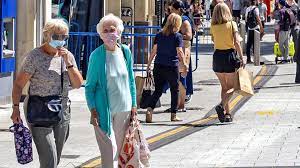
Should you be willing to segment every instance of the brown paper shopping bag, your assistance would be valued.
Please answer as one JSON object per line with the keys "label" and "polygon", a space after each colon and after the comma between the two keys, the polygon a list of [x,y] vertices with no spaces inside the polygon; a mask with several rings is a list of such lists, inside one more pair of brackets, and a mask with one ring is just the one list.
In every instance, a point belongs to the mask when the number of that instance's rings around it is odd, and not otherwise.
{"label": "brown paper shopping bag", "polygon": [[135,78],[136,88],[136,92],[137,104],[138,108],[140,107],[140,103],[141,99],[144,86],[145,81],[147,77],[136,76]]}
{"label": "brown paper shopping bag", "polygon": [[237,70],[234,86],[234,88],[235,92],[243,96],[252,96],[254,95],[253,86],[253,74],[249,72],[245,69],[243,68],[241,68]]}

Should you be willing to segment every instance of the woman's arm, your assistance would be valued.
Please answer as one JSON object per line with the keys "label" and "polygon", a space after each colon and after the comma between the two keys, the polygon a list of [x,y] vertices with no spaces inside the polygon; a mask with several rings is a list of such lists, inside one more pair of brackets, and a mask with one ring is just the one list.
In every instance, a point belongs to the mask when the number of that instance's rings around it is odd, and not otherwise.
{"label": "woman's arm", "polygon": [[183,36],[183,40],[191,40],[192,38],[192,31],[191,26],[188,20],[185,20],[182,24],[181,28],[181,32]]}
{"label": "woman's arm", "polygon": [[13,123],[18,123],[22,122],[21,117],[20,119],[20,114],[19,105],[22,94],[22,91],[24,87],[25,86],[32,76],[32,75],[25,72],[20,72],[17,76],[15,81],[14,82],[12,94],[13,104],[13,112],[11,116]]}
{"label": "woman's arm", "polygon": [[65,48],[61,48],[58,50],[58,54],[62,56],[66,65],[66,66],[68,69],[68,73],[72,87],[73,88],[77,88],[77,89],[81,87],[83,83],[83,78],[78,69],[77,68],[76,63],[73,58],[73,55]]}
{"label": "woman's arm", "polygon": [[133,70],[133,68],[132,55],[130,49],[126,46],[125,45],[126,49],[127,59],[129,79],[130,85],[129,84],[130,90],[132,101],[132,112],[135,112],[136,113],[137,104],[136,99],[136,89],[135,78]]}
{"label": "woman's arm", "polygon": [[239,36],[238,32],[235,32],[234,35],[234,42],[235,48],[240,58],[242,65],[243,66],[244,65],[243,56],[242,48],[241,47],[239,39],[238,41]]}
{"label": "woman's arm", "polygon": [[153,60],[156,56],[157,52],[157,44],[154,44],[154,45],[151,52],[150,56],[148,60],[147,71],[150,70],[150,67]]}
{"label": "woman's arm", "polygon": [[85,88],[85,94],[88,107],[91,112],[95,112],[96,110],[96,104],[95,95],[96,89],[98,82],[98,69],[96,59],[97,54],[95,50],[91,55],[90,57],[87,74]]}

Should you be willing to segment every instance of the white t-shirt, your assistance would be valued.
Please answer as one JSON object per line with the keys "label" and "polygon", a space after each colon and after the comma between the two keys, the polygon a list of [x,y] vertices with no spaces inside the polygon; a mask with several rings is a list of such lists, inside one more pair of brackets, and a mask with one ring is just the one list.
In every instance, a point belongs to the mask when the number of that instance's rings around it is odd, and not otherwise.
{"label": "white t-shirt", "polygon": [[233,0],[233,10],[241,10],[241,0]]}
{"label": "white t-shirt", "polygon": [[266,17],[265,19],[265,13],[267,12],[267,8],[266,4],[263,3],[258,5],[260,17],[261,21],[265,21]]}
{"label": "white t-shirt", "polygon": [[[254,12],[256,16],[259,16],[259,10],[257,6],[251,6],[247,8],[246,11],[245,15],[246,21],[247,22],[248,13],[254,9]],[[261,28],[259,26],[259,24],[255,27],[251,29],[249,27],[248,30],[253,30]]]}

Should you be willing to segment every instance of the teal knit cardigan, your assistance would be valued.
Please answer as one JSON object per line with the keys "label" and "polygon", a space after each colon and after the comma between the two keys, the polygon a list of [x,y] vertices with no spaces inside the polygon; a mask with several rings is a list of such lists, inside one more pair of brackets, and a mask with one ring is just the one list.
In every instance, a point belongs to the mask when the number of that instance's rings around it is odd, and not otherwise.
{"label": "teal knit cardigan", "polygon": [[[97,48],[92,52],[90,56],[88,68],[86,81],[85,88],[85,92],[88,108],[91,110],[95,108],[98,114],[100,123],[99,126],[107,135],[111,136],[111,126],[112,122],[109,104],[107,89],[106,66],[106,50],[104,45]],[[126,63],[129,77],[130,95],[132,99],[132,107],[137,107],[136,98],[136,88],[133,69],[133,63],[131,54],[130,49],[125,44],[121,46],[125,53]]]}

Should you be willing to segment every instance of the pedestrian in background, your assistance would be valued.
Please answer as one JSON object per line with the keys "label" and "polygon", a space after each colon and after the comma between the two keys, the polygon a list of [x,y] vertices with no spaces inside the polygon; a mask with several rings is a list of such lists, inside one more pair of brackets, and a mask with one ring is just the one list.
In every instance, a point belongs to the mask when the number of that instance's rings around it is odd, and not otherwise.
{"label": "pedestrian in background", "polygon": [[[191,41],[193,37],[192,27],[193,23],[191,19],[186,15],[184,14],[186,13],[184,3],[180,0],[174,0],[171,7],[171,12],[180,15],[182,18],[182,25],[181,25],[179,33],[181,33],[183,38],[183,49],[185,61],[183,62],[181,61],[179,65],[180,78],[179,91],[179,97],[178,110],[185,112],[186,110],[185,106],[187,91],[187,83],[189,82],[191,85],[192,81],[192,77],[188,78],[191,81],[187,81],[187,71],[185,71],[185,67],[184,62],[188,65],[190,65],[191,55]],[[188,73],[192,73],[191,71]],[[189,66],[187,67],[190,68]]]}
{"label": "pedestrian in background", "polygon": [[[263,1],[265,0],[258,0],[258,5],[259,13],[263,29],[264,27],[265,29],[265,23],[267,19],[267,7],[265,3]],[[262,38],[264,34],[265,33],[261,33],[261,41],[262,39]]]}
{"label": "pedestrian in background", "polygon": [[[286,7],[290,9],[292,11],[295,18],[296,21],[297,19],[299,8],[297,4],[294,0],[287,0]],[[293,38],[294,45],[297,46],[297,30],[296,25],[297,27],[297,21],[294,22],[296,23],[292,23],[290,27],[291,31],[292,32],[290,32]]]}
{"label": "pedestrian in background", "polygon": [[280,18],[280,11],[279,6],[277,0],[274,5],[274,9],[272,13],[272,17],[275,21],[274,23],[274,27],[275,41],[278,42],[279,42],[279,32],[280,28],[279,24]]}
{"label": "pedestrian in background", "polygon": [[101,153],[102,167],[109,168],[118,168],[118,158],[124,140],[125,132],[129,125],[130,117],[136,115],[137,110],[136,95],[136,89],[134,77],[132,57],[130,50],[126,45],[120,45],[116,42],[119,40],[124,29],[122,20],[112,14],[105,15],[97,25],[97,31],[104,43],[104,44],[95,49],[91,54],[89,62],[85,89],[85,93],[88,106],[91,113],[91,123],[94,127],[97,142]]}
{"label": "pedestrian in background", "polygon": [[291,23],[291,19],[287,11],[288,10],[286,7],[286,1],[284,0],[279,0],[279,6],[280,12],[279,10],[280,15],[280,19],[278,23],[279,25],[279,37],[278,42],[279,40],[279,47],[282,54],[283,59],[285,59],[281,62],[288,62],[289,56],[289,44]]}
{"label": "pedestrian in background", "polygon": [[263,27],[260,19],[259,10],[257,6],[257,1],[255,0],[250,0],[250,5],[246,10],[245,16],[246,20],[247,32],[247,44],[246,48],[247,60],[247,64],[252,63],[253,63],[251,60],[251,49],[253,46],[253,53],[254,51],[254,36],[255,30],[261,32],[259,33],[263,33]]}
{"label": "pedestrian in background", "polygon": [[[220,3],[215,6],[212,18],[212,25],[210,30],[212,35],[212,39],[214,43],[214,47],[215,51],[213,55],[213,70],[218,78],[221,84],[221,104],[217,105],[216,109],[220,122],[231,122],[232,118],[229,107],[229,101],[233,93],[233,86],[235,78],[235,73],[237,68],[244,65],[243,60],[242,50],[240,44],[237,25],[236,22],[232,21],[232,16],[229,7],[224,3]],[[237,65],[238,59],[241,60],[241,65]],[[235,54],[236,50],[239,58]]]}
{"label": "pedestrian in background", "polygon": [[180,121],[180,118],[176,116],[178,108],[179,79],[179,61],[183,62],[185,67],[184,70],[186,73],[188,65],[185,62],[183,50],[183,37],[179,32],[182,22],[181,16],[173,13],[168,17],[166,24],[161,32],[157,34],[154,41],[154,45],[150,56],[148,61],[147,72],[149,72],[151,64],[155,57],[153,72],[154,77],[155,89],[148,106],[146,114],[146,122],[152,122],[152,117],[153,111],[157,102],[162,95],[165,82],[169,84],[171,92],[171,121]]}
{"label": "pedestrian in background", "polygon": [[241,14],[242,6],[242,0],[233,0],[232,3],[232,13],[234,21],[238,24],[240,23]]}
{"label": "pedestrian in background", "polygon": [[[24,112],[36,146],[39,157],[40,168],[56,168],[60,161],[61,153],[69,132],[70,114],[69,100],[68,97],[69,84],[71,84],[72,88],[80,88],[83,82],[83,78],[78,70],[73,54],[63,47],[66,43],[69,31],[68,25],[62,20],[58,19],[53,19],[46,23],[43,29],[43,44],[29,52],[26,56],[22,65],[20,73],[18,74],[14,83],[13,91],[12,95],[13,99],[13,112],[11,118],[14,124],[22,122],[20,115],[19,105],[22,92],[22,90],[28,81],[30,81],[29,92],[24,101]],[[57,124],[49,126],[38,125],[34,125],[34,123],[29,123],[27,113],[29,113],[28,108],[27,110],[28,101],[31,101],[31,96],[39,96],[41,99],[49,96],[59,95],[62,94],[62,120]],[[63,81],[63,88],[61,88],[61,84]]]}
{"label": "pedestrian in background", "polygon": [[210,20],[211,19],[211,15],[210,6],[212,2],[212,0],[205,0],[205,10],[206,20]]}
{"label": "pedestrian in background", "polygon": [[265,3],[263,1],[265,0],[258,0],[258,5],[257,5],[259,10],[259,14],[263,29],[264,27],[265,29],[265,24],[267,17],[267,7]]}

